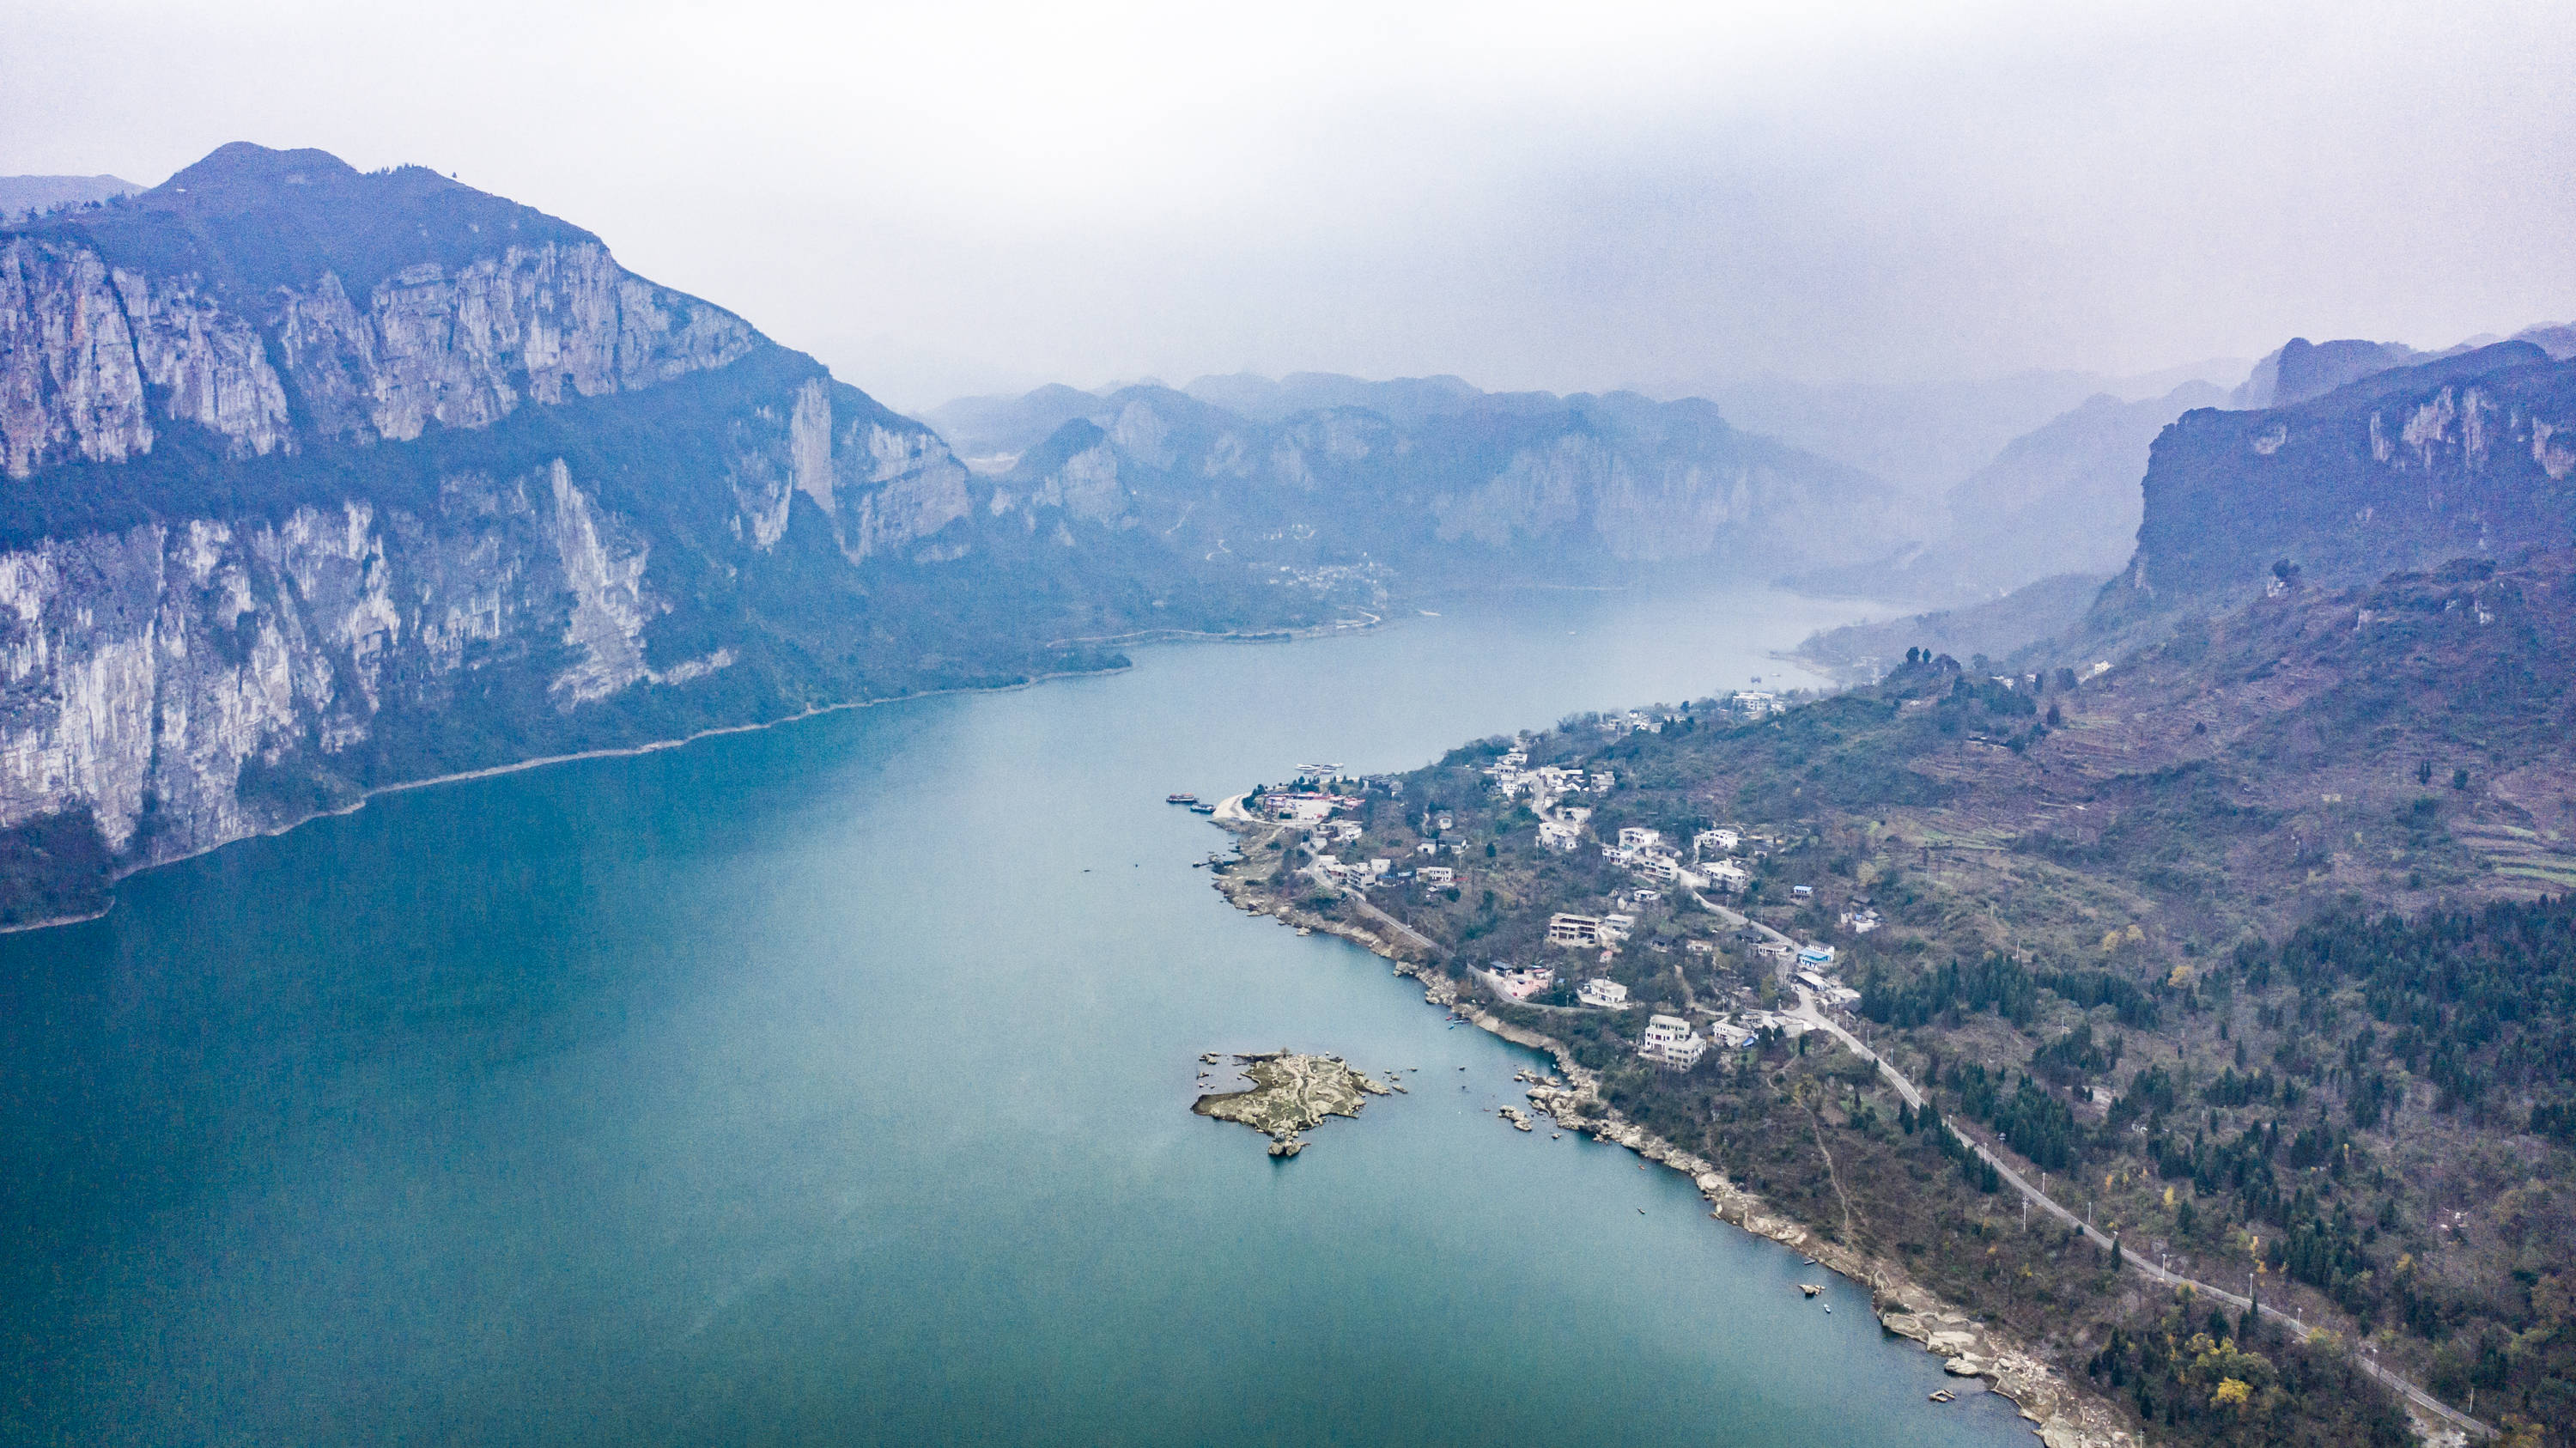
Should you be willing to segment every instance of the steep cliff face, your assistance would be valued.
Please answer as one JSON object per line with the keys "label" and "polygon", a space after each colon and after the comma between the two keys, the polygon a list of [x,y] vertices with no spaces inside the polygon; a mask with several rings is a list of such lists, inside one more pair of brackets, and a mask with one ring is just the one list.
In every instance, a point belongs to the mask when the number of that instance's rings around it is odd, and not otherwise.
{"label": "steep cliff face", "polygon": [[[511,475],[433,461],[425,495],[380,499],[355,492],[287,507],[281,515],[172,517],[0,551],[0,830],[70,811],[86,812],[117,856],[137,865],[189,854],[353,798],[363,789],[441,768],[638,735],[628,718],[582,718],[586,710],[637,691],[676,690],[730,667],[759,644],[729,634],[695,654],[658,649],[648,630],[682,603],[659,573],[688,577],[716,562],[687,545],[685,512],[717,513],[742,569],[780,548],[800,473],[811,474],[845,519],[852,553],[904,546],[962,518],[963,473],[926,433],[903,434],[870,408],[834,427],[833,385],[808,376],[776,407],[732,418],[732,455],[700,508],[610,507],[560,454]],[[424,731],[488,739],[452,758],[419,755]],[[460,691],[506,694],[500,713]],[[395,739],[380,737],[387,717],[403,721]]]}
{"label": "steep cliff face", "polygon": [[2130,568],[2103,596],[2111,610],[2157,608],[2264,588],[2276,561],[2294,564],[2306,583],[2345,587],[2459,557],[2503,558],[2528,547],[2566,547],[2576,533],[2576,363],[2558,362],[2530,342],[2509,342],[2421,365],[2384,371],[2295,406],[2249,412],[2193,411],[2157,438],[2144,484],[2144,517]]}
{"label": "steep cliff face", "polygon": [[632,276],[588,232],[414,168],[363,176],[326,155],[231,146],[146,194],[0,231],[0,925],[99,905],[107,873],[172,859],[345,804],[384,785],[581,749],[623,746],[921,688],[998,683],[1115,658],[1051,641],[1157,626],[1234,627],[1309,621],[1326,606],[1314,593],[1260,592],[1120,539],[1115,508],[1053,506],[1044,535],[953,459],[944,443],[719,308]]}
{"label": "steep cliff face", "polygon": [[[386,709],[436,707],[466,670],[539,659],[550,695],[570,707],[658,676],[642,662],[642,627],[661,605],[641,580],[649,548],[598,510],[559,463],[505,484],[461,479],[437,517],[383,514],[363,502],[297,510],[277,523],[198,519],[72,539],[0,556],[0,661],[9,705],[0,717],[0,827],[83,806],[111,848],[145,862],[185,854],[291,820],[374,779],[378,759],[362,754]],[[291,767],[301,787],[283,796],[258,788]]]}

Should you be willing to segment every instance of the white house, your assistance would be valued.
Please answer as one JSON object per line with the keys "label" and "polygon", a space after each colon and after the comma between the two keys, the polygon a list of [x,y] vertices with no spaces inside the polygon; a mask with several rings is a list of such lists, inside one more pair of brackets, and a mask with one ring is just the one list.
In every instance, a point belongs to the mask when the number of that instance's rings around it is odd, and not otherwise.
{"label": "white house", "polygon": [[1632,862],[1632,868],[1648,878],[1668,883],[1678,881],[1681,872],[1675,861],[1660,855],[1639,855]]}
{"label": "white house", "polygon": [[1694,1035],[1688,1022],[1680,1018],[1655,1014],[1651,1018],[1638,1052],[1641,1057],[1667,1069],[1687,1070],[1698,1063],[1707,1048],[1706,1041]]}
{"label": "white house", "polygon": [[1585,981],[1578,991],[1578,998],[1584,1005],[1605,1009],[1624,1009],[1628,1002],[1628,992],[1626,986],[1605,978],[1596,978]]}
{"label": "white house", "polygon": [[1728,890],[1740,890],[1749,883],[1749,874],[1742,866],[1731,860],[1720,860],[1705,867],[1702,872],[1716,888]]}
{"label": "white house", "polygon": [[1598,929],[1605,942],[1623,940],[1633,932],[1636,923],[1633,916],[1623,913],[1611,913],[1600,918]]}
{"label": "white house", "polygon": [[1694,841],[1695,847],[1704,855],[1711,852],[1732,853],[1741,841],[1738,832],[1727,828],[1716,828],[1699,832]]}
{"label": "white house", "polygon": [[1552,985],[1555,979],[1554,971],[1545,967],[1508,968],[1497,971],[1495,977],[1499,991],[1513,1000],[1525,1000]]}
{"label": "white house", "polygon": [[1615,786],[1616,780],[1615,771],[1595,771],[1589,775],[1589,789],[1594,792],[1607,792]]}
{"label": "white house", "polygon": [[1572,852],[1580,846],[1579,831],[1572,826],[1544,820],[1538,827],[1539,842],[1543,847],[1560,852]]}
{"label": "white house", "polygon": [[1632,850],[1643,850],[1661,842],[1660,830],[1631,826],[1622,828],[1618,835],[1618,842],[1621,847]]}
{"label": "white house", "polygon": [[1453,867],[1427,866],[1418,870],[1418,878],[1428,885],[1445,887],[1455,882],[1455,871]]}
{"label": "white house", "polygon": [[1802,948],[1796,955],[1798,965],[1820,969],[1831,965],[1836,955],[1834,947],[1818,943],[1811,943]]}
{"label": "white house", "polygon": [[1707,1027],[1710,1037],[1730,1049],[1739,1049],[1751,1043],[1755,1034],[1752,1029],[1721,1019],[1710,1022]]}

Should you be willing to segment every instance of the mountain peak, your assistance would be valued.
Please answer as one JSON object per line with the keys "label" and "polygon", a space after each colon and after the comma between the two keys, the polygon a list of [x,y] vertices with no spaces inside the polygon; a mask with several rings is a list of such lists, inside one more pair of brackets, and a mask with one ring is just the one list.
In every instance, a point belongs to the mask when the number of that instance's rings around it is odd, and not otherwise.
{"label": "mountain peak", "polygon": [[104,208],[41,219],[22,229],[93,245],[115,263],[147,274],[195,274],[214,289],[264,293],[279,287],[305,289],[329,271],[352,293],[361,294],[391,275],[423,262],[452,269],[524,245],[596,243],[599,239],[584,229],[414,164],[364,173],[322,149],[278,149],[235,141],[219,148],[152,189]]}
{"label": "mountain peak", "polygon": [[361,173],[336,156],[316,148],[278,150],[245,141],[229,142],[177,173],[152,191],[174,193],[216,193],[239,187],[261,188],[357,178]]}

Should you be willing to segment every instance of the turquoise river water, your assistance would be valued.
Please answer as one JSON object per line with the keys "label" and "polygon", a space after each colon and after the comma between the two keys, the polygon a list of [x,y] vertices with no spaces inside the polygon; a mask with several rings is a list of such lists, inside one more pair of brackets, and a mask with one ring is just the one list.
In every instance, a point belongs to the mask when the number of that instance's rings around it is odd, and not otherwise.
{"label": "turquoise river water", "polygon": [[[1930,1405],[1938,1361],[1883,1334],[1848,1283],[1804,1302],[1797,1256],[1714,1221],[1686,1181],[1607,1145],[1512,1131],[1492,1115],[1536,1056],[1461,1027],[1361,950],[1233,912],[1192,866],[1225,840],[1163,794],[1224,795],[1312,760],[1408,768],[1459,742],[1593,708],[1697,696],[1784,670],[1763,655],[1838,617],[1831,607],[1749,592],[1687,600],[1539,593],[1462,605],[1368,634],[1285,644],[1152,646],[1127,673],[860,710],[662,751],[421,790],[127,881],[106,919],[0,941],[0,1441],[158,1444],[1425,1444],[1992,1445],[2028,1439],[2001,1399]],[[1256,1134],[1188,1113],[1198,1052],[1287,1046],[1420,1071],[1419,1088],[1317,1129],[1299,1159],[1274,1164]]]}

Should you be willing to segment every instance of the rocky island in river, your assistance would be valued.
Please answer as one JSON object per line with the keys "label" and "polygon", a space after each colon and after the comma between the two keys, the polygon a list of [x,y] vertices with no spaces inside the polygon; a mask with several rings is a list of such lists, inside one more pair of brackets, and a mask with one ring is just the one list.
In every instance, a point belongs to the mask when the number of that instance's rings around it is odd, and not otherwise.
{"label": "rocky island in river", "polygon": [[1337,1056],[1298,1054],[1285,1051],[1228,1057],[1251,1084],[1250,1089],[1201,1095],[1191,1107],[1195,1114],[1239,1122],[1271,1136],[1270,1155],[1290,1158],[1304,1148],[1300,1133],[1332,1115],[1356,1117],[1369,1095],[1387,1095],[1392,1088],[1349,1066]]}

